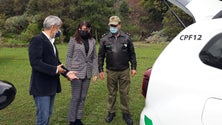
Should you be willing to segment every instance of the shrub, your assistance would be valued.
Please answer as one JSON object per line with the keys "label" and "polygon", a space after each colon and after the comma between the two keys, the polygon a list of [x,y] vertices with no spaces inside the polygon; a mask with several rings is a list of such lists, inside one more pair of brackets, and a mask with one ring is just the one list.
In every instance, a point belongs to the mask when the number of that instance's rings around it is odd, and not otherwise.
{"label": "shrub", "polygon": [[38,24],[36,23],[32,23],[30,24],[29,24],[27,28],[20,34],[22,35],[19,35],[19,37],[20,41],[27,42],[29,42],[33,36],[39,34],[40,33],[40,29],[38,28]]}
{"label": "shrub", "polygon": [[4,27],[7,33],[8,32],[18,34],[22,32],[28,25],[29,23],[26,15],[21,15],[23,16],[16,16],[8,18],[5,22]]}
{"label": "shrub", "polygon": [[[6,18],[5,14],[0,14],[0,27],[4,27],[4,23],[6,19]],[[0,29],[0,30],[4,30],[2,29]]]}
{"label": "shrub", "polygon": [[147,43],[157,43],[168,42],[168,37],[167,36],[163,34],[163,30],[159,31],[152,32],[152,35],[146,39],[145,39]]}

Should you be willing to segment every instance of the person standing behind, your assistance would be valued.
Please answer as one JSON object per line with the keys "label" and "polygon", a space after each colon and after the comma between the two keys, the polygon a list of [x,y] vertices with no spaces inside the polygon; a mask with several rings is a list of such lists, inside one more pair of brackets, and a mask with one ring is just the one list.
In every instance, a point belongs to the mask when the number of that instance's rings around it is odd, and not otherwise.
{"label": "person standing behind", "polygon": [[41,34],[35,36],[31,39],[28,50],[29,54],[30,66],[31,64],[32,71],[30,83],[30,93],[34,98],[35,103],[36,107],[36,125],[47,125],[49,124],[49,120],[53,110],[54,100],[56,93],[62,92],[61,91],[61,87],[59,75],[61,74],[66,77],[70,80],[75,79],[77,78],[74,71],[70,71],[65,68],[61,63],[58,56],[58,51],[54,42],[56,34],[60,34],[59,30],[62,24],[62,22],[60,18],[56,16],[51,15],[47,17],[46,17],[43,23],[43,27],[44,29]]}
{"label": "person standing behind", "polygon": [[71,83],[72,93],[72,97],[68,114],[68,118],[70,125],[83,125],[82,121],[81,121],[83,110],[85,100],[89,86],[91,77],[92,77],[92,70],[94,74],[93,81],[96,81],[98,77],[98,61],[96,53],[96,42],[94,38],[92,36],[92,29],[90,23],[83,21],[84,22],[80,23],[73,37],[70,37],[67,54],[66,65],[69,70],[73,70],[78,72],[77,76],[78,76],[79,79],[72,80]]}
{"label": "person standing behind", "polygon": [[116,109],[115,105],[117,93],[117,92],[119,88],[120,97],[121,109],[123,118],[127,124],[128,125],[133,125],[133,121],[130,115],[129,106],[129,100],[130,78],[130,74],[129,61],[131,64],[131,74],[133,77],[136,73],[136,68],[137,64],[136,59],[136,55],[134,51],[134,47],[131,39],[129,35],[121,31],[121,21],[119,17],[117,16],[111,16],[109,20],[110,32],[110,33],[104,35],[101,40],[100,43],[99,51],[98,55],[99,73],[100,78],[103,79],[105,78],[103,67],[104,63],[104,59],[106,58],[106,66],[107,78],[108,100],[108,107],[107,105],[108,114],[105,120],[108,124],[112,121],[115,116]]}

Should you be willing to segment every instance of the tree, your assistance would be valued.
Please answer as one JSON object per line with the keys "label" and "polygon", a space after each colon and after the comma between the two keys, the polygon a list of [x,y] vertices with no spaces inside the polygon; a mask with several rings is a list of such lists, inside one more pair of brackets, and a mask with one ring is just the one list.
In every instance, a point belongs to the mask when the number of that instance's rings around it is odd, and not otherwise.
{"label": "tree", "polygon": [[[184,28],[181,24],[171,12],[169,9],[164,15],[164,18],[162,22],[163,26],[163,29],[164,35],[168,36],[169,40],[173,39],[180,31],[184,29]],[[193,19],[179,8],[175,6],[172,6],[172,10],[174,10],[174,11],[180,19],[185,25],[186,26],[188,26],[193,23]]]}
{"label": "tree", "polygon": [[22,14],[26,11],[27,3],[30,1],[28,0],[14,0],[13,5],[12,3],[13,7],[13,11],[15,15],[24,15]]}
{"label": "tree", "polygon": [[162,21],[164,17],[164,13],[167,11],[167,7],[166,6],[163,2],[164,1],[156,0],[143,0],[141,1],[141,5],[142,5],[144,9],[146,14],[143,16],[142,16],[140,21],[143,26],[148,30],[147,33],[152,33],[154,31],[161,30],[162,28]]}
{"label": "tree", "polygon": [[[69,37],[73,35],[79,23],[85,20],[91,22],[93,29],[93,34],[97,40],[105,33],[108,31],[108,25],[109,17],[113,15],[117,15],[124,19],[128,22],[130,22],[128,18],[130,11],[129,7],[127,5],[126,0],[102,0],[104,1],[98,0],[50,0],[52,1],[44,0],[0,0],[0,10],[2,10],[2,14],[0,11],[0,23],[6,20],[5,25],[5,31],[9,33],[12,31],[18,35],[25,36],[23,35],[30,37],[32,32],[29,32],[38,27],[40,31],[42,27],[42,23],[45,17],[49,15],[56,15],[60,17],[63,21],[63,25],[62,29],[64,37],[64,42],[68,42]],[[16,20],[21,19],[17,17],[21,17],[25,15],[27,22],[22,26],[18,27],[13,23]],[[132,27],[130,23],[127,23],[128,30],[136,32],[137,28],[134,28],[138,25],[132,25]],[[7,25],[9,24],[14,24],[11,26]],[[12,5],[17,7],[10,6]],[[17,4],[21,4],[17,6]],[[13,29],[17,28],[19,29]]]}
{"label": "tree", "polygon": [[15,14],[13,10],[13,5],[12,7],[13,4],[11,3],[14,3],[14,0],[0,0],[0,14],[3,14],[7,17],[14,16]]}
{"label": "tree", "polygon": [[[101,37],[104,32],[105,34],[105,32],[107,28],[108,20],[109,16],[113,14],[114,13],[113,8],[113,4],[114,4],[113,0],[105,0],[102,2],[99,0],[79,0],[74,4],[72,4],[64,10],[67,12],[71,13],[73,14],[67,14],[62,16],[64,20],[64,26],[68,32],[67,31],[68,39],[70,35],[74,33],[75,29],[78,25],[78,24],[84,20],[89,21],[91,24],[93,28],[93,33],[97,40]],[[65,22],[67,21],[68,23]]]}
{"label": "tree", "polygon": [[126,21],[130,20],[129,19],[130,10],[128,5],[126,1],[122,1],[122,3],[120,5],[119,10],[120,14],[124,19]]}

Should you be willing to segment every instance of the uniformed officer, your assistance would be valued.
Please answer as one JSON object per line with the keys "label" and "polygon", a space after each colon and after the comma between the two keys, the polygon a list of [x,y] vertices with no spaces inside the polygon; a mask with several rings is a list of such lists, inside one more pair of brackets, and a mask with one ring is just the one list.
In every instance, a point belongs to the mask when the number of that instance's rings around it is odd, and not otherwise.
{"label": "uniformed officer", "polygon": [[119,17],[117,16],[111,16],[108,24],[110,28],[110,32],[109,33],[104,35],[101,40],[100,42],[100,46],[98,55],[99,71],[99,75],[101,79],[105,79],[104,69],[103,71],[104,61],[106,57],[106,65],[107,79],[108,99],[108,103],[107,107],[108,113],[107,117],[105,119],[106,122],[111,122],[115,116],[116,109],[115,104],[116,100],[117,92],[119,89],[120,97],[120,101],[121,105],[120,107],[122,112],[123,118],[127,124],[128,125],[133,125],[133,121],[130,115],[129,106],[129,100],[130,78],[130,70],[133,77],[136,73],[136,65],[137,67],[136,56],[133,44],[129,34],[125,33],[121,30],[121,21]]}

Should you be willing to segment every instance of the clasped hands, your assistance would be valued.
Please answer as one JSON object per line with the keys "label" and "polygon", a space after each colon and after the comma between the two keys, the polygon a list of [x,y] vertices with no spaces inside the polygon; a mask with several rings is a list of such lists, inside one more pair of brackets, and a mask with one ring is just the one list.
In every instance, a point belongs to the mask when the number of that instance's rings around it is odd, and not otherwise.
{"label": "clasped hands", "polygon": [[[75,71],[68,71],[66,75],[68,80],[71,81],[74,79],[80,79],[76,76],[77,72]],[[68,70],[61,64],[57,66],[58,72],[59,74],[64,73]]]}
{"label": "clasped hands", "polygon": [[80,79],[76,76],[77,72],[75,71],[69,71],[67,74],[67,78],[70,82],[71,81],[74,79]]}

